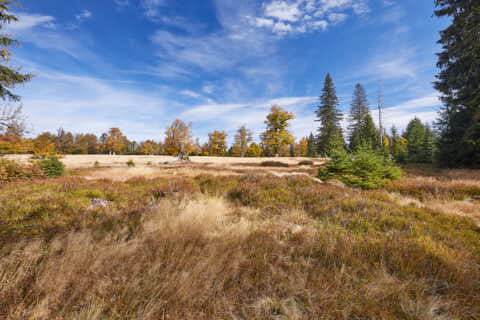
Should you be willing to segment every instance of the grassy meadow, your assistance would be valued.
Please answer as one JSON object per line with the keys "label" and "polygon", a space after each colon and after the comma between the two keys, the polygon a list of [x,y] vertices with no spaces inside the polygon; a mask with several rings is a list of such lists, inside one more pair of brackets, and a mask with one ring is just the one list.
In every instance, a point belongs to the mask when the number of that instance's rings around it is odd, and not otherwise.
{"label": "grassy meadow", "polygon": [[[0,319],[433,319],[480,319],[480,170],[440,170],[425,166],[405,167],[406,177],[378,190],[351,189],[338,182],[324,183],[316,178],[316,171],[326,161],[317,159],[312,165],[299,165],[300,158],[274,159],[286,163],[289,167],[264,167],[261,159],[217,158],[204,157],[192,158],[192,162],[163,164],[169,157],[113,156],[68,156],[61,160],[66,164],[67,174],[57,179],[22,180],[0,184]],[[126,162],[132,158],[135,167],[127,167]]]}

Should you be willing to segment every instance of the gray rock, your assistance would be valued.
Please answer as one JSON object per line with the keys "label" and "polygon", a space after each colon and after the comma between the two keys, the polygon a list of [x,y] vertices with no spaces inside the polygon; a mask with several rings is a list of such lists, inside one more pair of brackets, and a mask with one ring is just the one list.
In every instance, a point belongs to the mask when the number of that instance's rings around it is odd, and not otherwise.
{"label": "gray rock", "polygon": [[90,210],[98,208],[104,208],[108,206],[109,205],[109,201],[105,199],[98,198],[94,198],[90,200],[90,204],[91,202],[89,209]]}

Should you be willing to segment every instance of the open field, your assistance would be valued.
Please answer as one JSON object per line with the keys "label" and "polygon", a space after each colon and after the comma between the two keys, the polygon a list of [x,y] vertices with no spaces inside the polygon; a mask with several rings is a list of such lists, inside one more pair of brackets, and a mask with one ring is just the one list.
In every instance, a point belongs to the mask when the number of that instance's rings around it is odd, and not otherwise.
{"label": "open field", "polygon": [[[160,165],[168,161],[172,161],[176,159],[175,157],[165,156],[113,155],[66,155],[61,161],[69,168],[85,168],[92,167],[97,160],[101,166],[117,166],[124,167],[126,162],[131,159],[138,165],[146,165],[150,162],[154,165]],[[318,163],[324,163],[325,159],[293,158],[289,157],[269,158],[250,158],[228,157],[190,157],[191,162],[201,164],[225,165],[242,164],[257,164],[264,161],[273,160],[295,165],[302,160],[312,160]],[[28,159],[32,156],[26,155],[6,155],[6,159],[28,162]]]}
{"label": "open field", "polygon": [[[289,167],[262,167],[259,163],[267,159],[209,158],[193,158],[191,163],[160,164],[173,158],[153,157],[66,156],[63,160],[71,170],[62,178],[11,182],[0,186],[0,319],[377,319],[480,319],[480,173],[472,170],[438,170],[427,167],[408,167],[406,177],[380,190],[367,191],[350,189],[338,184],[326,184],[314,178],[321,161],[312,166],[298,166],[299,158],[274,159],[290,163]],[[132,158],[137,167],[128,169],[125,162]],[[101,162],[99,167],[92,166],[95,161]]]}

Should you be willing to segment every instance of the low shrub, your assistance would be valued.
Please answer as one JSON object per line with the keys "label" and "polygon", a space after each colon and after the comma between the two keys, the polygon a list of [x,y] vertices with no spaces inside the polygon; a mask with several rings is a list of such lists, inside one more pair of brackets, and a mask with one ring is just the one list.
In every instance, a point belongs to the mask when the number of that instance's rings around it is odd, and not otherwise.
{"label": "low shrub", "polygon": [[151,166],[154,164],[150,161],[148,161],[147,164],[147,166]]}
{"label": "low shrub", "polygon": [[9,182],[17,180],[24,179],[40,178],[44,177],[44,174],[39,166],[35,163],[30,165],[23,165],[14,161],[4,159],[0,159],[0,182]]}
{"label": "low shrub", "polygon": [[403,173],[401,169],[393,164],[391,160],[380,154],[365,148],[363,148],[354,153],[349,154],[343,149],[339,149],[333,152],[331,157],[332,161],[328,163],[325,167],[320,168],[318,172],[318,178],[325,181],[334,178],[339,180],[351,187],[366,189],[376,189],[402,177]]}
{"label": "low shrub", "polygon": [[260,165],[264,167],[288,167],[290,166],[286,163],[285,163],[278,161],[265,161],[260,164]]}
{"label": "low shrub", "polygon": [[48,177],[52,178],[56,178],[62,176],[65,172],[65,168],[63,163],[56,156],[52,156],[50,157],[40,161],[40,166],[44,174]]}
{"label": "low shrub", "polygon": [[302,160],[304,161],[300,161],[299,164],[301,166],[310,166],[314,165],[314,162],[309,160]]}
{"label": "low shrub", "polygon": [[126,162],[126,163],[128,167],[135,167],[135,164],[133,160],[131,159]]}
{"label": "low shrub", "polygon": [[97,161],[94,162],[94,167],[99,167],[100,165],[101,164]]}

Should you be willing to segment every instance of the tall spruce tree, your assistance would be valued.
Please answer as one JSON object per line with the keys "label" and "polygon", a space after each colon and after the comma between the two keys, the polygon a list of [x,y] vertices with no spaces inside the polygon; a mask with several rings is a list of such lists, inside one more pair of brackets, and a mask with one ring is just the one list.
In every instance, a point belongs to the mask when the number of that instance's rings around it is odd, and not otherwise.
{"label": "tall spruce tree", "polygon": [[317,157],[317,150],[315,138],[312,132],[307,139],[307,157]]}
{"label": "tall spruce tree", "polygon": [[422,145],[422,162],[427,163],[432,163],[435,151],[435,144],[436,138],[435,133],[430,126],[428,124],[424,126],[424,139]]}
{"label": "tall spruce tree", "polygon": [[380,139],[380,135],[379,131],[376,127],[370,112],[368,112],[365,116],[363,121],[359,130],[360,143],[354,151],[358,150],[358,146],[372,150],[380,150],[381,148]]}
{"label": "tall spruce tree", "polygon": [[440,133],[438,159],[440,165],[451,167],[457,166],[474,167],[480,167],[480,31],[480,2],[476,0],[435,0],[436,10],[434,14],[438,17],[449,17],[453,19],[451,25],[441,32],[441,37],[438,43],[442,45],[442,50],[438,55],[438,61],[437,66],[441,69],[434,86],[441,94],[441,98],[444,105],[441,111],[436,125]]}
{"label": "tall spruce tree", "polygon": [[354,91],[349,118],[348,117],[349,125],[348,127],[349,131],[349,149],[352,151],[357,151],[360,147],[364,148],[365,147],[369,149],[376,150],[380,148],[380,137],[379,132],[376,128],[370,113],[369,104],[365,90],[361,84],[357,84]]}
{"label": "tall spruce tree", "polygon": [[365,118],[369,111],[369,106],[366,93],[362,85],[360,84],[356,84],[351,105],[350,113],[348,119],[349,124],[348,129],[349,137],[348,135],[349,145],[349,149],[353,151],[357,149],[361,144],[360,130],[364,122]]}
{"label": "tall spruce tree", "polygon": [[407,141],[407,149],[408,153],[407,157],[407,161],[413,163],[419,163],[424,162],[424,150],[425,130],[424,126],[419,118],[415,117],[408,124],[405,132],[403,136]]}
{"label": "tall spruce tree", "polygon": [[318,129],[317,141],[318,153],[320,154],[329,156],[334,149],[340,148],[344,148],[345,143],[340,122],[342,120],[343,116],[338,107],[339,104],[332,78],[328,72],[325,80],[322,97],[320,95],[320,100],[321,104],[317,107],[316,114],[317,118],[316,121],[321,123]]}

